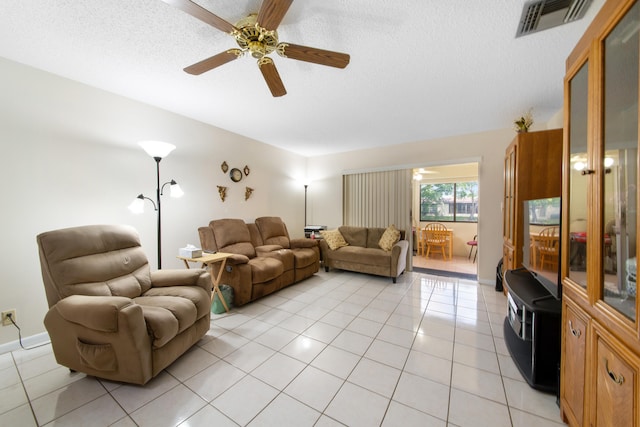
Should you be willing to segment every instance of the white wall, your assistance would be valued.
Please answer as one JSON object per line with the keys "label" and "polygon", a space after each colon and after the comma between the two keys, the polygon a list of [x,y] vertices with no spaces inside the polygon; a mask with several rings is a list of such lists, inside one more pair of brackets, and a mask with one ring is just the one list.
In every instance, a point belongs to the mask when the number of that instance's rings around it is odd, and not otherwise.
{"label": "white wall", "polygon": [[[127,223],[138,230],[152,267],[156,267],[156,216],[150,203],[146,202],[144,215],[132,215],[126,207],[139,192],[155,199],[155,162],[136,143],[142,139],[158,139],[173,143],[178,148],[160,163],[161,183],[175,178],[186,193],[182,199],[162,198],[163,231],[163,268],[185,268],[175,257],[178,248],[188,243],[199,244],[197,228],[216,218],[233,217],[251,221],[261,215],[282,216],[293,237],[302,237],[304,217],[304,190],[301,182],[306,166],[305,158],[192,120],[12,62],[0,59],[0,141],[2,152],[0,159],[0,180],[3,184],[0,229],[3,243],[0,247],[0,311],[15,309],[24,338],[44,332],[43,319],[47,306],[39,265],[36,235],[47,230],[92,223]],[[250,166],[250,175],[235,184],[219,169],[224,160],[232,167]],[[12,327],[0,327],[0,344],[17,341],[17,330]],[[223,204],[218,196],[217,185],[228,186],[227,199]],[[245,185],[256,189],[250,199],[244,201]]]}

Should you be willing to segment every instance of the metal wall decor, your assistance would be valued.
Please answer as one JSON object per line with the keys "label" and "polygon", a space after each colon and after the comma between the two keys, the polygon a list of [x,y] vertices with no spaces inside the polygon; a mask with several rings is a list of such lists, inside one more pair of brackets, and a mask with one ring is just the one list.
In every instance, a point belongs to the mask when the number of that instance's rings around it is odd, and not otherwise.
{"label": "metal wall decor", "polygon": [[226,193],[227,187],[221,186],[217,186],[220,198],[221,198],[222,202],[224,202],[226,197]]}
{"label": "metal wall decor", "polygon": [[245,187],[245,201],[249,199],[252,194],[252,192],[255,190],[249,187]]}
{"label": "metal wall decor", "polygon": [[223,173],[226,173],[228,170],[228,166],[226,162],[227,161],[223,161],[223,163],[221,165],[221,171],[222,169]]}
{"label": "metal wall decor", "polygon": [[243,169],[245,176],[248,176],[250,172],[250,170],[248,166],[249,165],[245,165],[244,169]]}

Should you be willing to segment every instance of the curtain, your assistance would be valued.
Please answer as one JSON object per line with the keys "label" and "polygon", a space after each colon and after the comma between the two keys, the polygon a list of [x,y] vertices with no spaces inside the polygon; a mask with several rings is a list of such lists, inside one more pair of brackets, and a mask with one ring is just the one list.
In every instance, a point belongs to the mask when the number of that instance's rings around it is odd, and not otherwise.
{"label": "curtain", "polygon": [[412,271],[413,239],[413,233],[411,221],[412,196],[411,191],[411,169],[400,170],[360,173],[349,174],[343,175],[343,224],[352,226],[375,227],[386,227],[393,224],[399,229],[404,230],[406,238],[409,242],[409,250],[407,254],[407,262],[408,270]]}

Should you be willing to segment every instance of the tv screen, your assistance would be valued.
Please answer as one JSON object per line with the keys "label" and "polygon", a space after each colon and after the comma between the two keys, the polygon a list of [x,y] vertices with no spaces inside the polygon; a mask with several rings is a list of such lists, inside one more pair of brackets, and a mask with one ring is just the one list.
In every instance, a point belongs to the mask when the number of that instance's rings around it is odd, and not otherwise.
{"label": "tv screen", "polygon": [[560,299],[561,295],[560,268],[560,253],[561,197],[556,197],[524,201],[523,214],[523,236],[523,264],[551,295],[556,299]]}

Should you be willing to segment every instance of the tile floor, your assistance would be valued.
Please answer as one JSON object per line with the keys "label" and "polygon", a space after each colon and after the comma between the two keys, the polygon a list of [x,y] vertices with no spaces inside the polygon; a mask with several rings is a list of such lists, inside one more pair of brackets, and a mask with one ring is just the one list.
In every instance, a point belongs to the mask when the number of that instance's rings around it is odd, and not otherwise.
{"label": "tile floor", "polygon": [[490,426],[562,426],[554,396],[533,391],[523,380],[509,356],[501,334],[506,302],[503,294],[471,281],[406,272],[394,285],[390,279],[338,271],[320,272],[314,277],[224,315],[214,315],[211,329],[205,338],[161,374],[143,387],[98,380],[56,365],[49,345],[31,350],[20,350],[0,355],[0,425],[5,426],[245,426]]}

